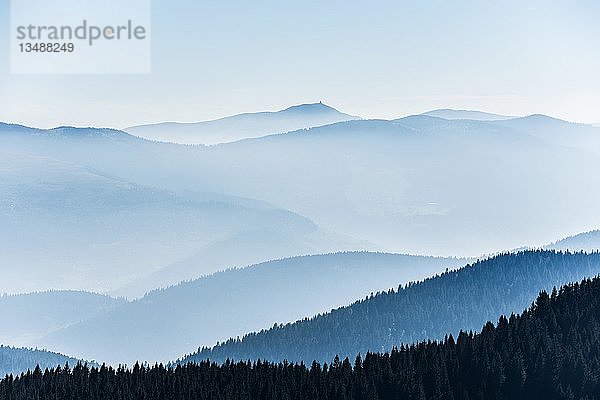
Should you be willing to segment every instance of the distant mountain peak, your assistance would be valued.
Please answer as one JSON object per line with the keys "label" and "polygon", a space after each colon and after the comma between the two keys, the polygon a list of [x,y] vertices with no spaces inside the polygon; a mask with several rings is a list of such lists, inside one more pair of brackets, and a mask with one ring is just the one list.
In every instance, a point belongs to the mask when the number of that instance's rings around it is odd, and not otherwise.
{"label": "distant mountain peak", "polygon": [[578,125],[583,126],[584,124],[573,122],[550,116],[542,114],[533,114],[526,116],[512,119],[511,121],[519,122],[525,122],[531,124],[540,125],[547,126],[545,125],[562,126],[574,126]]}
{"label": "distant mountain peak", "polygon": [[537,114],[532,114],[522,118],[524,119],[535,120],[550,121],[554,121],[569,122],[564,120],[563,120],[543,114],[535,113]]}
{"label": "distant mountain peak", "polygon": [[474,110],[454,109],[447,108],[443,109],[437,109],[420,114],[423,115],[435,117],[452,120],[463,119],[483,121],[493,121],[506,120],[516,118],[513,116],[509,116]]}
{"label": "distant mountain peak", "polygon": [[63,126],[58,127],[47,130],[48,133],[57,135],[66,136],[85,136],[89,137],[96,136],[108,137],[127,136],[131,136],[125,132],[114,129],[106,128],[83,127]]}
{"label": "distant mountain peak", "polygon": [[296,105],[292,106],[280,111],[282,113],[288,113],[292,112],[303,113],[335,113],[347,115],[330,106],[325,104],[321,100],[317,103],[308,103]]}
{"label": "distant mountain peak", "polygon": [[136,136],[148,139],[176,143],[211,145],[267,136],[338,123],[343,121],[356,120],[361,118],[343,113],[321,101],[317,102],[296,105],[277,111],[266,111],[238,114],[214,120],[190,123],[162,123],[129,127],[126,131]]}

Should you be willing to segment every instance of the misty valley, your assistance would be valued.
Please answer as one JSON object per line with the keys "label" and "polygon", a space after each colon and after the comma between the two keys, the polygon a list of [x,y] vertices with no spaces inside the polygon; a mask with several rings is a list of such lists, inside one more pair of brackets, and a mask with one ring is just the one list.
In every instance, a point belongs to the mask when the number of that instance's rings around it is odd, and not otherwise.
{"label": "misty valley", "polygon": [[47,129],[0,123],[0,320],[0,399],[509,399],[532,398],[594,399],[600,394],[600,280],[600,128],[537,114],[523,117],[445,109],[389,120],[360,118],[318,102],[271,112],[246,113],[204,122],[147,124],[117,129],[62,127]]}

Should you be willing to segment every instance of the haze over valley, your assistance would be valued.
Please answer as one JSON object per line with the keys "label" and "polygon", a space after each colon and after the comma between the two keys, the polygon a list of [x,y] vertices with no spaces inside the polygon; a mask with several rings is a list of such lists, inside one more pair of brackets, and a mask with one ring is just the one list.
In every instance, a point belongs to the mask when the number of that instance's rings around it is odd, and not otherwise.
{"label": "haze over valley", "polygon": [[[441,109],[391,120],[370,120],[350,115],[320,102],[293,106],[277,112],[249,113],[201,123],[143,125],[125,130],[63,127],[47,130],[0,123],[0,293],[0,315],[11,323],[0,328],[0,342],[9,365],[3,371],[17,371],[61,360],[94,360],[99,363],[172,362],[189,354],[191,359],[241,357],[311,362],[315,356],[324,362],[337,352],[351,357],[356,351],[385,351],[390,344],[440,338],[461,329],[475,329],[502,313],[521,312],[539,291],[592,276],[599,271],[594,252],[600,249],[600,212],[600,175],[600,128],[539,115],[517,117],[477,111]],[[338,333],[339,342],[321,338],[319,332],[334,332],[347,324],[369,321],[371,304],[382,319],[373,319],[373,341],[362,340],[359,345]],[[482,293],[511,299],[489,307],[477,302],[476,296]],[[421,317],[411,326],[395,306]],[[434,303],[439,315],[434,324],[427,316]],[[503,273],[508,286],[489,285]],[[504,252],[525,249],[545,248],[543,252]],[[553,250],[591,253],[570,256]],[[34,352],[29,348],[47,349],[52,353]]]}

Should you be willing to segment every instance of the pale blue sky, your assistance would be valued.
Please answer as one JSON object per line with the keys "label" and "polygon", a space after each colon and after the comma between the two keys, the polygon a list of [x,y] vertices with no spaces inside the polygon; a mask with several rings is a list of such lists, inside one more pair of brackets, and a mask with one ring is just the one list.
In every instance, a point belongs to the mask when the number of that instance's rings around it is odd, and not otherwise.
{"label": "pale blue sky", "polygon": [[0,120],[44,127],[67,124],[119,127],[166,120],[188,121],[205,120],[246,111],[275,110],[297,103],[323,101],[343,111],[369,118],[391,118],[441,107],[466,108],[516,115],[542,113],[582,122],[600,122],[600,6],[597,1],[508,0],[500,1],[286,1],[252,1],[154,0],[152,4],[152,73],[145,75],[11,75],[8,57],[9,0],[0,0],[0,48],[4,56],[0,57]]}

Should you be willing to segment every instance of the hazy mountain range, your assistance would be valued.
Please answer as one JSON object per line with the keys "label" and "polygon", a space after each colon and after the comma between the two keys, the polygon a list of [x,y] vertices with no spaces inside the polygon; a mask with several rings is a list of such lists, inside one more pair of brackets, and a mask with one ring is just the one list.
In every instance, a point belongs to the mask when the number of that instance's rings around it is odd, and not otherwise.
{"label": "hazy mountain range", "polygon": [[391,121],[375,120],[357,120],[208,147],[199,147],[147,142],[124,133],[108,135],[102,130],[93,138],[88,130],[71,130],[62,135],[14,131],[0,139],[16,152],[66,161],[99,171],[142,186],[162,189],[177,193],[200,190],[260,200],[306,217],[327,231],[361,240],[375,248],[405,253],[474,255],[527,245],[540,245],[567,234],[595,229],[600,223],[596,207],[600,198],[600,176],[589,174],[600,166],[599,152],[594,152],[600,142],[600,129],[541,116],[534,116],[500,121],[449,120],[428,116],[414,116]]}
{"label": "hazy mountain range", "polygon": [[[74,369],[58,368],[43,372],[39,369],[18,378],[0,381],[0,394],[7,400],[78,398],[96,400],[117,398],[125,400],[152,399],[238,399],[259,398],[263,400],[298,399],[332,399],[347,400],[380,399],[388,400],[403,399],[437,400],[442,399],[598,399],[600,384],[596,371],[600,370],[600,277],[594,277],[539,293],[522,314],[501,315],[487,321],[478,332],[461,330],[457,335],[447,334],[442,340],[390,346],[379,352],[369,352],[351,357],[336,357],[324,363],[268,362],[263,359],[229,360],[220,364],[208,359],[174,366],[135,364],[132,368],[92,367],[77,365]],[[368,315],[362,320],[355,314],[341,322],[353,321],[352,330],[357,331],[356,325],[376,323],[394,318],[393,311]],[[387,298],[404,297],[391,292],[379,296],[379,304],[367,306],[367,310],[377,310]],[[369,329],[352,338],[356,341],[372,338]],[[341,344],[346,333],[344,329]]]}
{"label": "hazy mountain range", "polygon": [[137,284],[133,290],[121,289],[118,294],[137,297],[148,290],[176,283],[233,266],[240,266],[281,257],[350,249],[359,243],[322,230],[308,219],[291,212],[263,203],[208,193],[189,193],[182,195],[138,185],[90,168],[50,158],[0,151],[0,223],[3,228],[0,232],[0,270],[3,274],[0,292],[26,292],[49,289],[81,289],[107,292],[116,290],[167,266],[193,258],[194,262],[185,268],[171,268],[160,274],[163,280]]}
{"label": "hazy mountain range", "polygon": [[[41,346],[79,357],[109,361],[172,360],[201,346],[322,313],[411,280],[419,280],[466,264],[464,259],[405,256],[401,254],[477,256],[525,246],[537,247],[577,232],[593,231],[552,244],[552,248],[590,251],[598,248],[600,186],[600,128],[539,115],[518,118],[463,110],[440,110],[394,120],[362,120],[320,103],[292,107],[279,112],[247,114],[195,124],[143,126],[127,130],[63,127],[47,130],[0,123],[0,286],[0,292],[25,293],[58,288],[62,290],[0,298],[0,312],[9,323],[0,332],[0,343],[17,346]],[[139,300],[131,301],[64,289],[86,290]],[[211,146],[191,146],[157,141],[220,144]],[[353,250],[386,250],[397,254],[359,252],[335,253]],[[248,268],[215,272],[255,264]]]}
{"label": "hazy mountain range", "polygon": [[[48,292],[0,297],[0,314],[4,321],[12,321],[1,330],[0,342],[15,345],[40,346],[103,361],[120,362],[147,359],[152,361],[173,359],[190,350],[190,346],[208,346],[231,335],[267,328],[274,323],[290,321],[314,315],[378,292],[385,292],[409,281],[417,281],[464,265],[465,260],[370,253],[342,253],[319,256],[298,257],[232,270],[149,294],[140,300],[130,303],[100,295],[82,292]],[[525,267],[544,264],[539,262],[532,263],[532,257],[547,257],[553,253],[539,253],[516,258],[502,256],[478,263],[460,272],[452,282],[442,281],[457,287],[468,285],[473,293],[483,290],[490,295],[503,288],[486,289],[478,286],[487,284],[491,272],[528,284],[517,290],[513,284],[509,297],[515,309],[537,289],[594,275],[592,259],[568,257],[550,270]],[[204,351],[197,356],[220,360],[230,357],[253,358],[260,353],[262,358],[308,359],[322,350],[329,357],[340,346],[295,347],[288,343],[281,348],[271,342],[271,337],[299,331],[294,326],[278,327],[258,336],[250,335],[241,342],[227,342],[210,352]],[[51,361],[63,363],[68,358],[53,358],[55,353],[33,352],[19,348],[18,353],[21,370],[46,362],[46,354],[52,355]],[[500,307],[507,310],[505,303],[499,303],[490,311],[484,307],[486,303],[477,303],[481,308],[461,317],[455,323],[477,324]],[[436,325],[442,326],[458,317],[438,313]],[[423,303],[432,294],[422,293],[413,299]],[[291,341],[299,346],[303,339],[298,337]],[[568,247],[569,238],[558,242]],[[312,327],[301,321],[299,327]],[[435,337],[434,333],[427,333],[425,337]],[[524,272],[538,275],[523,276]],[[156,324],[158,314],[162,323]],[[211,307],[197,306],[211,303]],[[469,283],[474,276],[481,277]],[[303,336],[317,334],[306,332]]]}
{"label": "hazy mountain range", "polygon": [[213,361],[259,359],[277,362],[284,360],[303,362],[308,365],[314,360],[321,362],[330,362],[337,354],[341,359],[371,352],[382,352],[403,344],[410,344],[426,340],[440,340],[450,334],[457,336],[460,331],[478,330],[488,321],[495,321],[496,316],[520,313],[531,304],[541,290],[546,290],[549,294],[554,287],[597,275],[600,271],[600,254],[567,254],[544,251],[529,251],[513,254],[504,254],[484,260],[456,271],[449,272],[393,291],[381,293],[350,305],[310,319],[275,327],[256,333],[248,334],[241,339],[229,341],[184,358],[181,363],[209,359]]}
{"label": "hazy mountain range", "polygon": [[275,112],[245,113],[216,120],[191,123],[180,123],[170,122],[136,126],[125,129],[129,133],[146,139],[185,144],[199,144],[208,145],[231,142],[243,139],[260,137],[270,134],[283,133],[300,129],[330,124],[343,121],[353,120],[358,118],[338,111],[331,107],[321,103],[297,105]]}
{"label": "hazy mountain range", "polygon": [[463,265],[465,260],[362,252],[290,258],[222,272],[151,293],[136,301],[124,305],[101,315],[52,333],[34,344],[58,351],[103,361],[132,363],[137,360],[172,360],[185,353],[191,352],[200,345],[211,345],[218,341],[285,322],[312,316],[349,303],[377,291],[387,290],[400,284],[421,279]]}
{"label": "hazy mountain range", "polygon": [[512,116],[499,115],[491,113],[471,110],[440,109],[436,109],[422,114],[423,115],[441,118],[451,120],[466,120],[489,121],[495,121],[506,120],[516,118]]}
{"label": "hazy mountain range", "polygon": [[52,291],[15,295],[4,295],[0,297],[0,320],[5,322],[0,326],[0,343],[16,346],[28,346],[52,332],[103,314],[127,302],[123,299],[117,299],[102,295],[92,293],[73,291]]}

